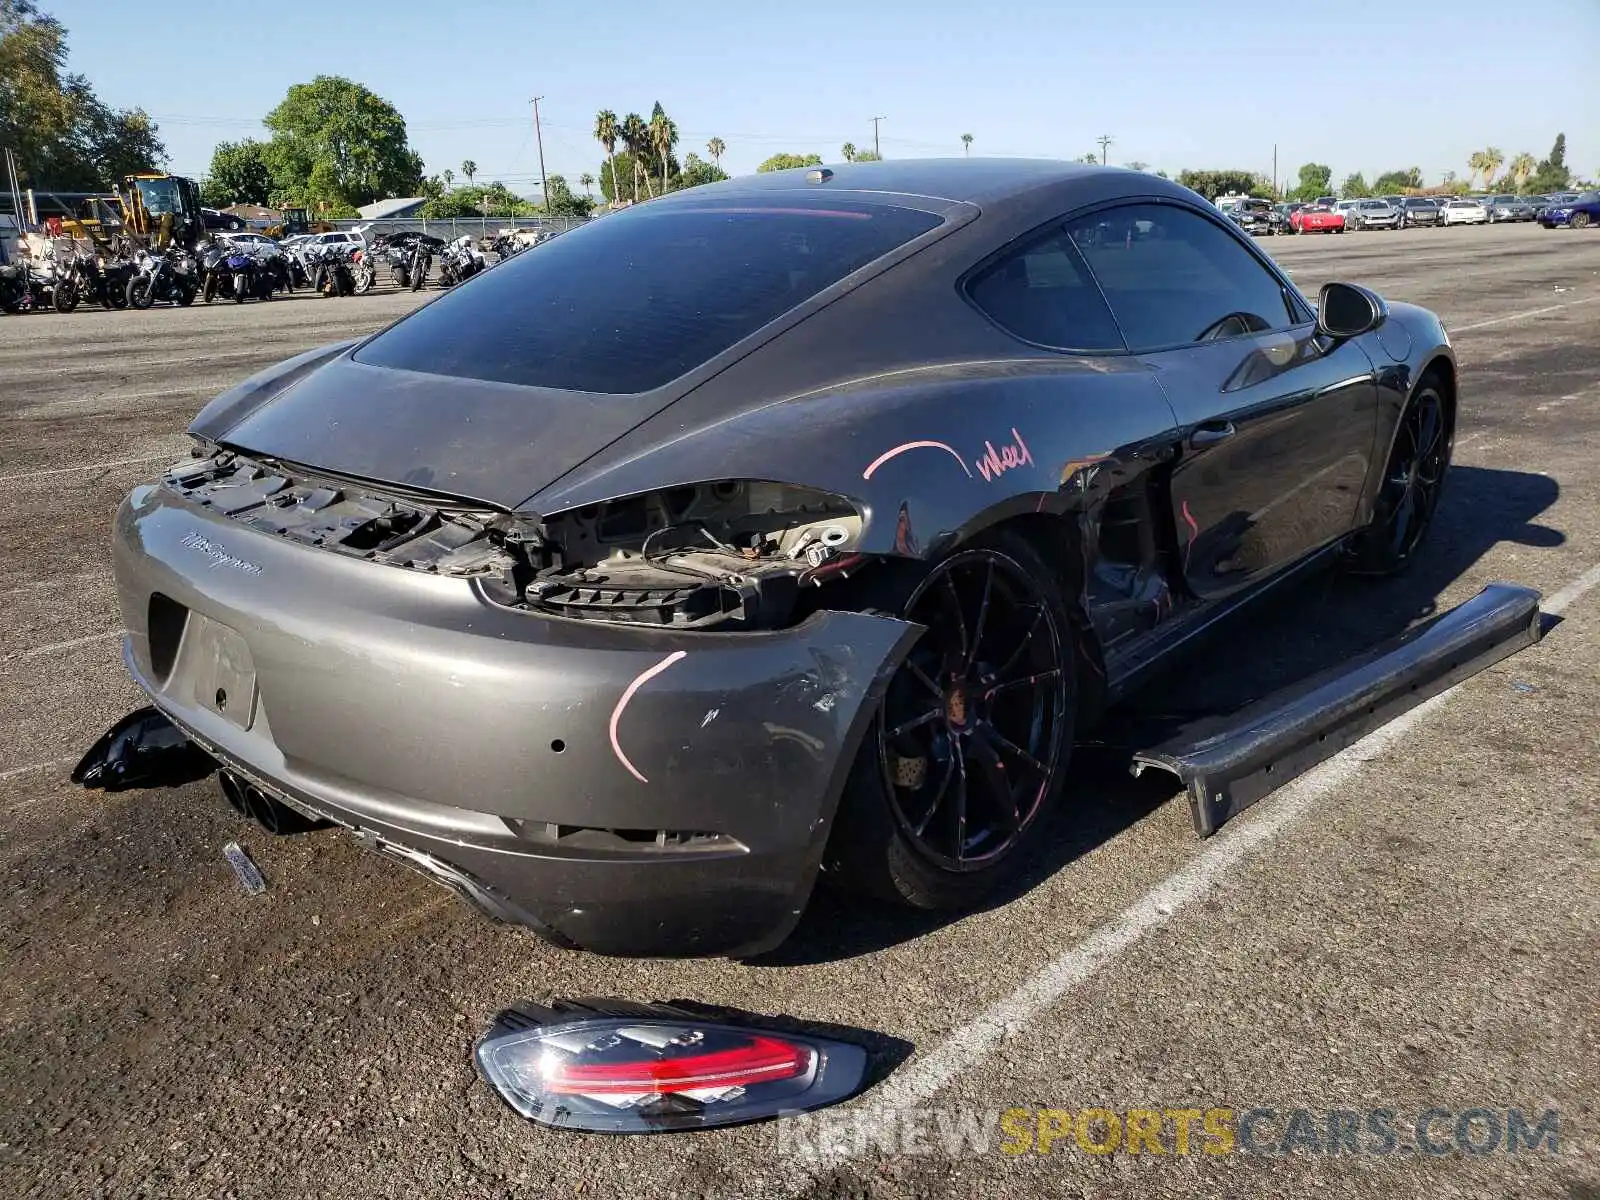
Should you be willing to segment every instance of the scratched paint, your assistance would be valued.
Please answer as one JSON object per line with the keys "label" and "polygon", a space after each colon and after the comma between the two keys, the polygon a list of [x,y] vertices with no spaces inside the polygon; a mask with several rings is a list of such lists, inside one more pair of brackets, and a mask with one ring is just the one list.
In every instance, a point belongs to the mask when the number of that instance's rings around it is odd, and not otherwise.
{"label": "scratched paint", "polygon": [[641,783],[647,783],[648,779],[633,764],[622,749],[619,739],[619,723],[628,704],[643,685],[687,656],[687,651],[678,650],[669,654],[662,661],[640,673],[625,689],[611,713],[608,728],[610,745],[618,761]]}
{"label": "scratched paint", "polygon": [[1187,498],[1181,504],[1181,513],[1190,531],[1190,536],[1186,541],[1184,553],[1184,569],[1187,574],[1190,556],[1194,542],[1198,538],[1200,530],[1196,520],[1190,511]]}

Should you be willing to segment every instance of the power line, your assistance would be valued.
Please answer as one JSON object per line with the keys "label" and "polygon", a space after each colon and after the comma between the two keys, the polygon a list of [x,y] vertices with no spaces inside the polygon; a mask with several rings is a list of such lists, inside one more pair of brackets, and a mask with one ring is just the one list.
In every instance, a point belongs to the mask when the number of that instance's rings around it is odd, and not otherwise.
{"label": "power line", "polygon": [[1097,140],[1101,150],[1101,161],[1102,165],[1106,165],[1107,155],[1107,148],[1115,139],[1110,135],[1101,135]]}

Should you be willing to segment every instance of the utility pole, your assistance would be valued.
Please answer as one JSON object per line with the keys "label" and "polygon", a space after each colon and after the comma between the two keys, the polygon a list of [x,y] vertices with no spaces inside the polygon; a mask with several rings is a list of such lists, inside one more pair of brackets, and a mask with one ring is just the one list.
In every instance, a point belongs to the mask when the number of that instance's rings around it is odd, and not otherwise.
{"label": "utility pole", "polygon": [[1275,201],[1279,196],[1278,185],[1278,168],[1277,147],[1274,143],[1273,148],[1273,197]]}
{"label": "utility pole", "polygon": [[545,209],[546,216],[548,216],[548,193],[544,158],[542,146],[542,132],[539,113],[539,103],[543,96],[533,98],[532,102],[534,115],[535,129],[540,165],[541,191],[541,207]]}
{"label": "utility pole", "polygon": [[1097,140],[1101,148],[1102,156],[1102,165],[1106,165],[1107,157],[1107,149],[1109,144],[1115,140],[1111,135],[1101,135]]}
{"label": "utility pole", "polygon": [[879,143],[879,122],[886,118],[882,116],[875,116],[872,120],[874,127],[874,154],[881,158],[881,153]]}

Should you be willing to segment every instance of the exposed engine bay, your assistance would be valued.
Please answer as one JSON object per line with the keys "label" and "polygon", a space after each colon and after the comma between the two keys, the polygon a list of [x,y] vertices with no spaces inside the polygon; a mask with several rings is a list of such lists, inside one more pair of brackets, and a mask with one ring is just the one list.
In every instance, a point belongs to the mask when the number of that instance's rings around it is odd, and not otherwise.
{"label": "exposed engine bay", "polygon": [[500,603],[557,616],[681,628],[776,628],[794,620],[802,588],[844,575],[862,561],[853,551],[861,530],[861,517],[843,497],[784,484],[726,480],[675,487],[540,518],[397,489],[380,493],[367,483],[330,477],[292,464],[204,446],[195,460],[170,470],[163,484],[199,505],[265,533],[385,565],[478,579],[488,596]]}

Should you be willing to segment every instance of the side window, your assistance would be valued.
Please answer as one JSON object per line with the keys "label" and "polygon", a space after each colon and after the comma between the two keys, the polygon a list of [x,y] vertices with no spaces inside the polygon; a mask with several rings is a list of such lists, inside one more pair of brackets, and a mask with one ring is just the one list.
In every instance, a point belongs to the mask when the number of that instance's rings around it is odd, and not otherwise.
{"label": "side window", "polygon": [[1079,351],[1122,351],[1126,348],[1116,322],[1066,234],[1056,233],[1010,254],[985,269],[968,283],[966,291],[973,302],[998,325],[1018,338],[1052,348]]}
{"label": "side window", "polygon": [[1192,211],[1168,205],[1129,205],[1096,213],[1072,222],[1067,229],[1098,282],[1132,350],[1141,351],[1288,328],[1299,321],[1279,281],[1226,231]]}

